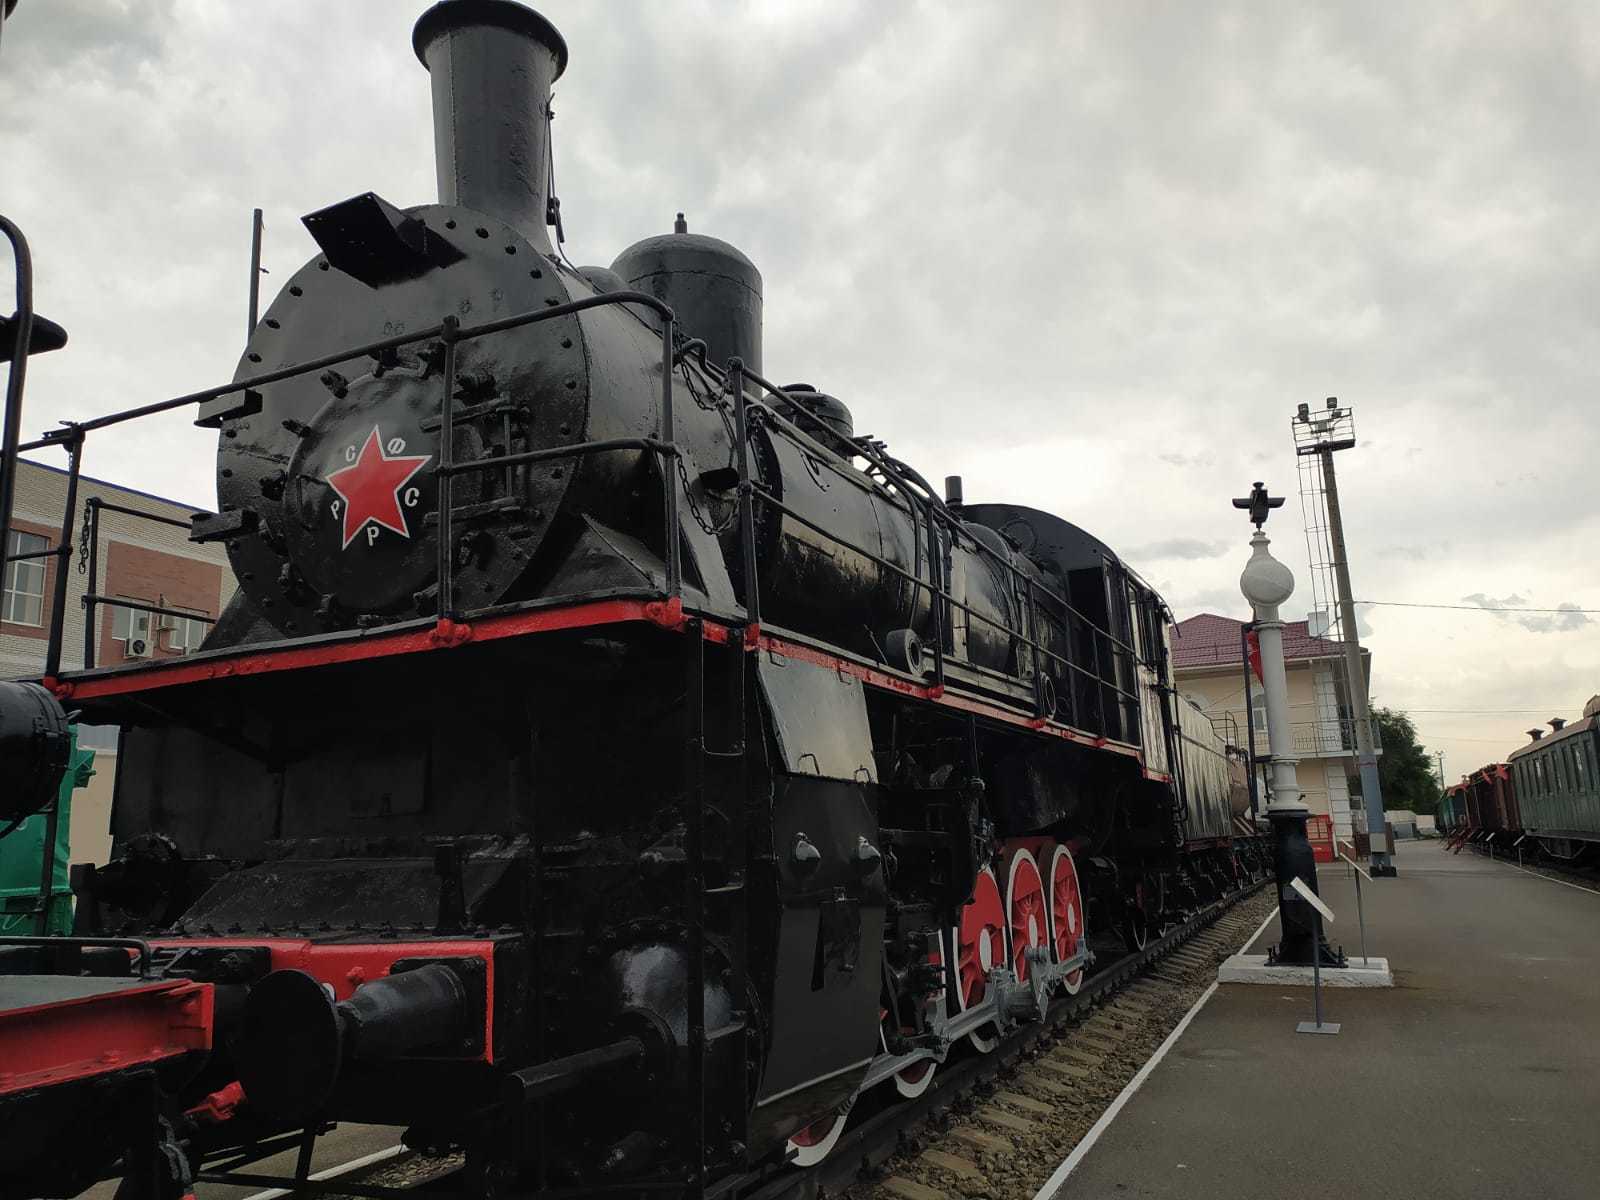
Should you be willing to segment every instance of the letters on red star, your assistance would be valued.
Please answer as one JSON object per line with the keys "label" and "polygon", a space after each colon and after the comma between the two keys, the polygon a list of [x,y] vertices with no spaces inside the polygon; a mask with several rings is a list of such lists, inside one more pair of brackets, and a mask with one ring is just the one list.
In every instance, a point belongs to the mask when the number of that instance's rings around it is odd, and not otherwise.
{"label": "letters on red star", "polygon": [[[341,498],[342,548],[346,548],[369,523],[409,538],[410,534],[401,501],[401,491],[411,479],[430,460],[431,455],[388,455],[385,451],[379,429],[374,426],[352,464],[328,475],[326,481]],[[369,541],[377,535],[375,529]]]}

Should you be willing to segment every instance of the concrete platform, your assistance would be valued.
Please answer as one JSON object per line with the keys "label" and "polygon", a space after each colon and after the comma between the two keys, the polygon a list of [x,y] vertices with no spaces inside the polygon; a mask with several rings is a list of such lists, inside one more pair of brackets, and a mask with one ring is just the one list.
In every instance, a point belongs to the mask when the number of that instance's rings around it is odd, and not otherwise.
{"label": "concrete platform", "polygon": [[[1228,957],[1218,968],[1218,982],[1312,988],[1316,981],[1312,967],[1269,964],[1267,954],[1239,954]],[[1394,987],[1394,978],[1387,958],[1375,957],[1363,959],[1358,955],[1350,955],[1345,968],[1323,968],[1320,972],[1320,985],[1327,988]]]}
{"label": "concrete platform", "polygon": [[[1311,1037],[1294,1032],[1311,1014],[1310,990],[1222,984],[1070,1173],[1040,1194],[1070,1200],[1094,1197],[1255,1200],[1427,1197],[1564,1200],[1599,1197],[1600,1193],[1600,896],[1469,854],[1449,855],[1433,841],[1398,845],[1399,878],[1363,883],[1370,952],[1393,960],[1394,989],[1352,989],[1324,994],[1325,1019],[1343,1025],[1339,1036]],[[1343,865],[1323,868],[1318,887],[1338,915],[1329,940],[1358,955],[1353,886]],[[1251,949],[1262,951],[1277,937],[1275,920]]]}

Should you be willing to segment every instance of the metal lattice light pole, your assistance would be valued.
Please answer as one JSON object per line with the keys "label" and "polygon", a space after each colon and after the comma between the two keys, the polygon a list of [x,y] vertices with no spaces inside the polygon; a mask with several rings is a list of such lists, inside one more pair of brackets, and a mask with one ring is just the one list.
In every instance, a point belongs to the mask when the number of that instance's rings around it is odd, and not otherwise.
{"label": "metal lattice light pole", "polygon": [[1307,809],[1299,786],[1288,712],[1288,686],[1283,656],[1281,606],[1295,590],[1293,573],[1269,553],[1270,540],[1261,529],[1272,508],[1283,505],[1283,499],[1269,497],[1263,483],[1256,482],[1249,497],[1232,500],[1235,507],[1247,510],[1256,530],[1251,540],[1252,555],[1240,577],[1240,590],[1252,606],[1259,647],[1267,715],[1268,755],[1273,781],[1267,812],[1274,838],[1274,856],[1282,938],[1268,958],[1272,964],[1344,966],[1343,957],[1335,954],[1319,939],[1317,920],[1310,904],[1292,888],[1297,877],[1315,893],[1317,886],[1316,862],[1307,835]]}
{"label": "metal lattice light pole", "polygon": [[[1361,655],[1334,462],[1334,453],[1355,446],[1353,410],[1338,406],[1336,398],[1329,397],[1322,411],[1313,412],[1308,404],[1299,405],[1293,424],[1297,455],[1303,460],[1314,459],[1326,500],[1326,540],[1328,564],[1335,576],[1340,627],[1363,801],[1367,816],[1371,873],[1375,877],[1396,875],[1390,855],[1383,849],[1386,826],[1365,671]],[[1314,554],[1313,573],[1317,570]]]}

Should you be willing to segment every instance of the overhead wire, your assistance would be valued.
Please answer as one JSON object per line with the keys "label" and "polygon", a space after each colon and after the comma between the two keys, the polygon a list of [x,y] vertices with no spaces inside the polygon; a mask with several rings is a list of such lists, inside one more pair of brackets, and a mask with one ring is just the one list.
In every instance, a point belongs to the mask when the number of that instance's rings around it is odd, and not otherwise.
{"label": "overhead wire", "polygon": [[1499,613],[1571,614],[1600,615],[1600,609],[1569,607],[1550,608],[1540,607],[1526,607],[1410,602],[1398,602],[1367,600],[1354,600],[1357,605]]}

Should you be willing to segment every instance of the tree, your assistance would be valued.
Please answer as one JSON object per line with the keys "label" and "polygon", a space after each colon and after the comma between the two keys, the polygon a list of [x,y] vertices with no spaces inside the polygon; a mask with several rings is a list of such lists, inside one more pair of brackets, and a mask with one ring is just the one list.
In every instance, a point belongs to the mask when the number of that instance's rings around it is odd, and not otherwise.
{"label": "tree", "polygon": [[[1414,724],[1406,713],[1388,708],[1379,708],[1372,711],[1381,749],[1378,759],[1380,785],[1385,809],[1407,809],[1420,814],[1434,814],[1441,798],[1433,761],[1419,742]],[[1352,780],[1353,790],[1359,794],[1359,776]]]}

